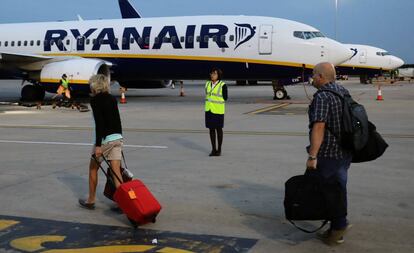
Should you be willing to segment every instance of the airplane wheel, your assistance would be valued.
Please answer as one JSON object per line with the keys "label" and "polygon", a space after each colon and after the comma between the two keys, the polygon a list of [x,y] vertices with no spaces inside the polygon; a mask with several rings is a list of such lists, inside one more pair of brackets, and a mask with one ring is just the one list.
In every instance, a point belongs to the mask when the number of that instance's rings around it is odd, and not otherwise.
{"label": "airplane wheel", "polygon": [[27,102],[35,101],[37,97],[37,92],[38,94],[36,87],[33,85],[26,85],[22,88],[21,93],[21,100],[24,101],[29,101]]}
{"label": "airplane wheel", "polygon": [[236,83],[236,85],[241,86],[247,85],[246,84],[246,80],[237,80]]}
{"label": "airplane wheel", "polygon": [[287,91],[284,89],[278,89],[275,91],[275,95],[274,99],[277,100],[281,100],[287,98]]}
{"label": "airplane wheel", "polygon": [[248,84],[251,85],[257,85],[258,83],[258,81],[256,80],[248,80]]}
{"label": "airplane wheel", "polygon": [[21,93],[21,100],[24,101],[28,102],[37,101],[43,101],[43,100],[45,96],[45,90],[40,86],[30,85],[26,85],[22,88]]}
{"label": "airplane wheel", "polygon": [[37,85],[36,87],[35,85],[36,91],[36,99],[39,101],[43,101],[45,97],[46,93],[45,89],[42,87]]}

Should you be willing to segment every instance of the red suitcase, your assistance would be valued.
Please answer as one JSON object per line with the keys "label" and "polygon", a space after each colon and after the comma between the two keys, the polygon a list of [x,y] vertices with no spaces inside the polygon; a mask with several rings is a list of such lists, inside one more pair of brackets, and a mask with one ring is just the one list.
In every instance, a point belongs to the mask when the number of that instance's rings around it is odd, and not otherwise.
{"label": "red suitcase", "polygon": [[144,184],[140,180],[134,179],[134,180],[124,183],[117,189],[114,195],[114,199],[115,201],[126,215],[130,221],[134,226],[141,225],[152,222],[156,222],[156,217],[161,210],[161,206],[157,200]]}
{"label": "red suitcase", "polygon": [[[118,204],[119,208],[125,213],[127,217],[134,227],[152,222],[155,223],[156,217],[161,210],[161,206],[157,200],[141,180],[133,179],[132,181],[126,182],[122,184],[117,188],[113,197],[114,201]],[[106,176],[108,175],[100,164],[99,168],[103,171]],[[109,165],[109,170],[113,170],[112,169],[108,161],[104,158],[103,159]],[[94,155],[93,158],[97,161],[96,157]],[[120,181],[120,179],[116,176],[117,180]]]}

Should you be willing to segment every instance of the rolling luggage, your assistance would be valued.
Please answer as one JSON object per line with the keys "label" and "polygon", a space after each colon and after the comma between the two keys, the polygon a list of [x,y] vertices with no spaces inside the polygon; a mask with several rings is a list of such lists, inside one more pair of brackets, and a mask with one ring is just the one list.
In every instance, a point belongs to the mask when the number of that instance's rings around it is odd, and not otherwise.
{"label": "rolling luggage", "polygon": [[[156,223],[156,218],[161,209],[161,206],[157,200],[145,185],[142,181],[135,179],[121,184],[116,190],[113,196],[113,200],[117,203],[119,207],[127,217],[133,226],[136,227],[139,225],[143,225],[151,222]],[[114,173],[108,161],[104,158],[105,162],[108,164],[110,172]],[[107,175],[102,166],[99,166],[102,171]],[[116,176],[116,180],[121,180],[114,174]]]}

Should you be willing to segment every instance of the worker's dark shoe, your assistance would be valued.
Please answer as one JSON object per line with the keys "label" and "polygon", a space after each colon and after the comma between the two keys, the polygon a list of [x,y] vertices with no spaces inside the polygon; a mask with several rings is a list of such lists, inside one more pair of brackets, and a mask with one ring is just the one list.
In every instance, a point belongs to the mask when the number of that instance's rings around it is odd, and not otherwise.
{"label": "worker's dark shoe", "polygon": [[95,204],[93,203],[89,203],[85,200],[81,199],[79,199],[79,203],[81,207],[89,210],[94,210],[95,208]]}
{"label": "worker's dark shoe", "polygon": [[217,151],[216,150],[212,150],[210,154],[209,155],[210,157],[215,156],[217,156]]}

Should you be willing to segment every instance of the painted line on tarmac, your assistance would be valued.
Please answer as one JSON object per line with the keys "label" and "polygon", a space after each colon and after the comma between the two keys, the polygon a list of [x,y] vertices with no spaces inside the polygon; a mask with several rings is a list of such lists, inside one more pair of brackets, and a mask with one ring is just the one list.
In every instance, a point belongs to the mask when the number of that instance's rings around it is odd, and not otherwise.
{"label": "painted line on tarmac", "polygon": [[[93,146],[93,144],[89,143],[78,143],[58,142],[48,142],[32,141],[28,141],[8,140],[0,140],[0,143],[22,144],[28,144],[47,145],[60,145],[79,146]],[[133,145],[123,145],[123,147],[130,148],[140,148],[159,149],[166,149],[169,147],[165,146],[153,146]]]}
{"label": "painted line on tarmac", "polygon": [[279,104],[271,106],[270,106],[257,110],[246,113],[244,114],[248,114],[253,115],[262,113],[278,109],[284,107],[288,106],[291,103],[281,103],[283,104]]}
{"label": "painted line on tarmac", "polygon": [[97,253],[108,252],[115,253],[119,252],[178,253],[193,253],[197,252],[216,253],[234,252],[247,253],[255,246],[258,241],[257,239],[244,238],[228,236],[204,235],[188,233],[181,233],[142,228],[134,229],[126,227],[86,224],[40,219],[9,216],[0,215],[0,252],[74,253]]}
{"label": "painted line on tarmac", "polygon": [[[81,127],[58,125],[6,125],[0,124],[0,128],[9,129],[13,128],[14,129],[18,128],[23,129],[61,130],[66,131],[93,131],[93,127]],[[267,131],[225,131],[225,134],[230,135],[255,136],[276,136],[299,137],[308,136],[308,132],[301,132]],[[169,128],[161,129],[132,128],[123,128],[123,132],[149,133],[167,133],[190,134],[204,134],[208,133],[208,130],[190,129],[167,129]],[[381,134],[383,137],[393,139],[414,139],[414,134],[396,134],[390,133],[388,134]]]}

